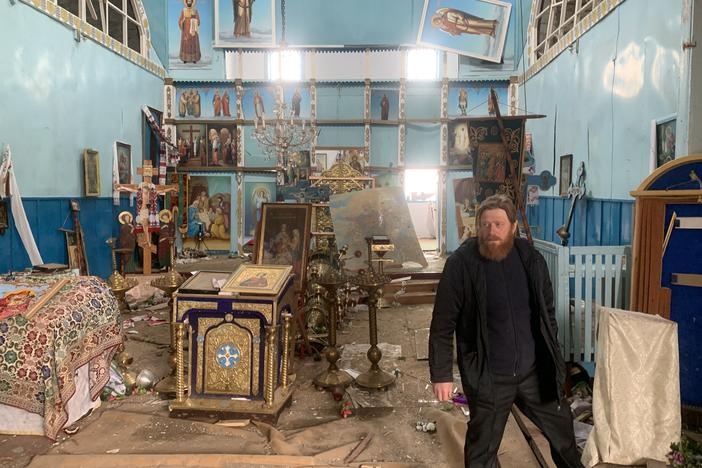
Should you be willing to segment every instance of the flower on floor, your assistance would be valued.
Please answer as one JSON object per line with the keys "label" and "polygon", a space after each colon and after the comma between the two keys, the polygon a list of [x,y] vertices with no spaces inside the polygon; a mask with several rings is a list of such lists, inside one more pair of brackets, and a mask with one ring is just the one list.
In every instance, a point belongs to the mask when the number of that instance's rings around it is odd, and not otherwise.
{"label": "flower on floor", "polygon": [[699,443],[685,436],[683,436],[680,442],[670,444],[671,450],[667,455],[667,457],[671,466],[677,468],[702,468],[702,444]]}

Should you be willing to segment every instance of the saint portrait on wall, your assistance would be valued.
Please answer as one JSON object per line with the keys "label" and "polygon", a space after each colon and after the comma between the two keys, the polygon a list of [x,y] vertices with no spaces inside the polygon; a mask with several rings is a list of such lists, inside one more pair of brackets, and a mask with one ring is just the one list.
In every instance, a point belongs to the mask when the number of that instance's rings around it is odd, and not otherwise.
{"label": "saint portrait on wall", "polygon": [[386,121],[389,120],[397,120],[399,117],[399,89],[371,89],[371,100],[370,104],[371,108],[371,119],[376,120]]}
{"label": "saint portrait on wall", "polygon": [[472,164],[470,149],[469,127],[467,122],[451,122],[448,127],[448,153],[449,165],[468,165]]}
{"label": "saint portrait on wall", "polygon": [[257,224],[261,221],[262,207],[264,203],[274,202],[276,197],[276,186],[275,182],[244,182],[244,236],[251,237],[255,235]]}
{"label": "saint portrait on wall", "polygon": [[425,0],[423,13],[417,39],[418,44],[432,47],[492,62],[499,63],[502,59],[512,4],[497,0]]}
{"label": "saint portrait on wall", "polygon": [[273,0],[215,0],[215,47],[231,47],[235,46],[252,47],[269,47],[275,45],[275,4]]}
{"label": "saint portrait on wall", "polygon": [[168,10],[168,23],[173,26],[168,28],[169,60],[168,64],[171,69],[206,69],[211,67],[212,61],[212,28],[213,0],[168,0],[167,6]]}

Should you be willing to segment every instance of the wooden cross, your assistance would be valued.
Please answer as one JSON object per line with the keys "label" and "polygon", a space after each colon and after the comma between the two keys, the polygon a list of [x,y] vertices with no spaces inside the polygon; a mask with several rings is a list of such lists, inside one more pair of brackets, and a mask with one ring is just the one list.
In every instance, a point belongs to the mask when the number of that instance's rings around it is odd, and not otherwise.
{"label": "wooden cross", "polygon": [[180,131],[187,136],[189,136],[189,138],[191,142],[195,141],[193,137],[198,135],[200,133],[200,129],[197,129],[193,128],[193,125],[190,125],[189,129],[184,130]]}
{"label": "wooden cross", "polygon": [[137,213],[136,220],[137,224],[143,228],[143,234],[138,242],[139,247],[141,247],[143,252],[143,274],[151,274],[151,255],[156,252],[156,247],[151,242],[149,228],[158,226],[157,220],[150,221],[150,213],[159,211],[149,205],[150,198],[153,192],[158,196],[171,192],[178,192],[178,184],[162,185],[156,185],[151,182],[153,174],[153,167],[151,161],[144,161],[143,166],[137,169],[137,173],[141,175],[143,180],[140,184],[115,184],[115,190],[122,192],[141,193],[141,203],[138,203],[136,209]]}

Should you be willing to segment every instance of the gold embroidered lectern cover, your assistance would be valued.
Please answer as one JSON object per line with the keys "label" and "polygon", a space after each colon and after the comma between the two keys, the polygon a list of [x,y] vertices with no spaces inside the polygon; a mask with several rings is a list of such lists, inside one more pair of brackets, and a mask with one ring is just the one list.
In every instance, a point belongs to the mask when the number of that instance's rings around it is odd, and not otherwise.
{"label": "gold embroidered lectern cover", "polygon": [[677,324],[660,316],[603,307],[598,307],[599,324],[596,357],[597,368],[594,381],[593,402],[594,427],[589,436],[582,458],[585,467],[591,467],[601,462],[625,465],[646,464],[645,458],[665,461],[671,443],[680,439],[681,420]]}

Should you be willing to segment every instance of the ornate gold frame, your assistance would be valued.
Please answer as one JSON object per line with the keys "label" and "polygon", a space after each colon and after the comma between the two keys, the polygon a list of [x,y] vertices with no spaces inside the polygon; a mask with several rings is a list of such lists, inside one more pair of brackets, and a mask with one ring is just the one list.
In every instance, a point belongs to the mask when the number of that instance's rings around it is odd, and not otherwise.
{"label": "ornate gold frame", "polygon": [[[85,149],[83,153],[84,184],[85,196],[88,197],[96,197],[100,195],[100,174],[99,165],[100,159],[98,151],[90,149]],[[92,178],[93,182],[89,182]]]}

